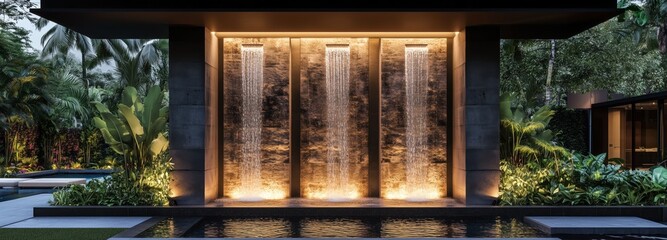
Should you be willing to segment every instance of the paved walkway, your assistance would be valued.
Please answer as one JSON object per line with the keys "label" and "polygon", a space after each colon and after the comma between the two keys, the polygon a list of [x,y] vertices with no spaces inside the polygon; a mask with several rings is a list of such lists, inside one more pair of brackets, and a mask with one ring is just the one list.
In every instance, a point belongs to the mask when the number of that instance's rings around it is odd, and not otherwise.
{"label": "paved walkway", "polygon": [[130,228],[144,221],[149,219],[149,217],[35,217],[12,224],[8,225],[2,228]]}
{"label": "paved walkway", "polygon": [[0,202],[0,227],[1,227],[25,220],[33,217],[33,208],[39,206],[48,206],[48,201],[51,200],[52,196],[51,194],[40,194],[38,195],[30,196],[12,200]]}
{"label": "paved walkway", "polygon": [[659,223],[636,217],[615,217],[611,216],[607,217],[566,216],[537,216],[533,217],[525,217],[524,221],[528,224],[548,234],[630,234],[657,235],[667,234],[667,226]]}
{"label": "paved walkway", "polygon": [[150,218],[148,217],[33,217],[33,208],[40,206],[48,206],[48,201],[52,199],[52,194],[41,194],[2,202],[0,202],[0,227],[3,228],[130,228]]}

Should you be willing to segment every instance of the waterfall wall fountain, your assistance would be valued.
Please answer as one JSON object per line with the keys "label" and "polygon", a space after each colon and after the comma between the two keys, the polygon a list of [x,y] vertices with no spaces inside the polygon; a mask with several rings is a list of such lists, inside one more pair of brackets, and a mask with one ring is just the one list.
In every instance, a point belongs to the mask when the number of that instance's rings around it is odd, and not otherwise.
{"label": "waterfall wall fountain", "polygon": [[381,49],[382,93],[381,102],[381,196],[385,198],[413,201],[423,201],[443,197],[446,191],[446,182],[447,110],[447,43],[445,39],[383,39]]}
{"label": "waterfall wall fountain", "polygon": [[242,157],[240,169],[240,180],[239,199],[244,200],[261,200],[259,189],[262,189],[261,174],[261,151],[262,117],[261,113],[262,109],[262,100],[264,53],[263,45],[257,44],[245,44],[241,46],[242,70],[242,106],[241,110],[242,114],[242,135],[241,139],[242,143]]}
{"label": "waterfall wall fountain", "polygon": [[[380,197],[418,201],[443,197],[446,191],[447,101],[447,39],[383,39],[375,45],[369,44],[368,38],[301,38],[296,48],[291,38],[225,38],[223,46],[224,51],[223,136],[223,192],[225,197],[249,201],[289,197],[290,186],[295,189],[289,178],[298,168],[300,181],[297,185],[302,197],[322,199],[332,201],[345,201],[368,195],[369,181],[379,181]],[[380,177],[369,179],[369,146],[369,130],[379,126],[380,142]],[[372,58],[379,59],[379,83],[369,80]],[[295,118],[300,120],[300,140],[296,144],[290,140],[294,133],[290,128]],[[369,107],[379,103],[380,124],[369,121]],[[369,102],[369,86],[380,86],[380,103]],[[291,149],[298,149],[298,167],[294,168]],[[295,107],[289,97],[296,91],[300,104]],[[370,56],[368,51],[379,44],[379,55]],[[291,87],[295,80],[300,82],[297,88]],[[294,77],[295,68],[299,75]]]}
{"label": "waterfall wall fountain", "polygon": [[223,92],[222,116],[223,122],[223,135],[221,135],[223,160],[222,191],[224,197],[247,201],[257,201],[265,199],[276,199],[288,197],[289,183],[289,128],[285,128],[289,123],[289,53],[289,38],[224,38],[223,43]]}
{"label": "waterfall wall fountain", "polygon": [[349,155],[348,144],[349,99],[350,77],[350,49],[348,45],[335,45],[331,44],[326,46],[325,62],[326,72],[326,121],[327,153],[326,157],[327,179],[327,199],[334,200],[349,198]]}
{"label": "waterfall wall fountain", "polygon": [[406,199],[417,199],[428,198],[428,167],[429,161],[427,152],[428,148],[427,142],[428,138],[428,118],[427,114],[428,106],[427,98],[428,94],[428,50],[427,45],[417,44],[410,44],[405,46],[405,88],[406,95],[405,99],[406,103],[405,119],[406,123],[406,152],[405,156],[406,172]]}
{"label": "waterfall wall fountain", "polygon": [[368,75],[369,63],[368,51],[369,45],[367,38],[302,38],[300,45],[300,113],[301,124],[300,159],[300,188],[302,197],[332,201],[346,201],[367,195],[368,189],[368,173],[369,159],[368,155],[369,103],[368,91],[369,81]]}

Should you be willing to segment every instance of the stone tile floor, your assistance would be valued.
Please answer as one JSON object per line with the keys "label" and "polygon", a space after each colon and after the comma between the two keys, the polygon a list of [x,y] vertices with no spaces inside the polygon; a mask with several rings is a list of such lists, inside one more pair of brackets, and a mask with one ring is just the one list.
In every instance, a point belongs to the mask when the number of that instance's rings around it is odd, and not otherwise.
{"label": "stone tile floor", "polygon": [[5,228],[130,228],[140,223],[149,219],[149,217],[35,217],[2,227]]}
{"label": "stone tile floor", "polygon": [[662,235],[667,234],[667,225],[636,217],[609,217],[563,216],[528,216],[524,218],[524,222],[531,226],[536,228],[548,234],[634,234],[657,235]]}
{"label": "stone tile floor", "polygon": [[0,202],[0,221],[0,227],[1,227],[25,220],[33,217],[33,207],[42,206],[48,206],[48,201],[52,199],[52,194],[37,194],[39,195],[30,196],[12,200]]}
{"label": "stone tile floor", "polygon": [[30,196],[12,200],[0,202],[0,227],[5,228],[130,228],[150,218],[148,217],[33,217],[33,208],[40,206],[48,206],[48,201],[52,199],[52,194],[37,194],[39,195]]}

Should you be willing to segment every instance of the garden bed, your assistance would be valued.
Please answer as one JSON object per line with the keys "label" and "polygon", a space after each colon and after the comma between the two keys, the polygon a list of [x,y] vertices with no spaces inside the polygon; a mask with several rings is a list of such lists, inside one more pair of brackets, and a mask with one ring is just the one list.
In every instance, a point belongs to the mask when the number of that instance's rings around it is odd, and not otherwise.
{"label": "garden bed", "polygon": [[[16,175],[17,178],[31,178],[46,177],[55,176],[67,178],[67,176],[75,175],[109,175],[114,172],[114,170],[102,169],[59,169],[55,170],[50,170],[38,171],[20,174]],[[59,175],[67,175],[65,176],[57,176]],[[76,176],[81,177],[83,176]]]}

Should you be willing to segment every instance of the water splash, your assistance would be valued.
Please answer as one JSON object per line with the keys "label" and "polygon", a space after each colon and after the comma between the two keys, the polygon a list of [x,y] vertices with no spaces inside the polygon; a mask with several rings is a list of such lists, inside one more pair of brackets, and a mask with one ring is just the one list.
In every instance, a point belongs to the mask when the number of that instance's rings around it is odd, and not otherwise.
{"label": "water splash", "polygon": [[406,108],[405,114],[406,124],[406,176],[405,199],[409,201],[424,201],[433,198],[433,192],[428,181],[428,134],[429,130],[427,125],[428,119],[427,99],[428,93],[428,49],[426,44],[409,44],[405,46],[405,72]]}
{"label": "water splash", "polygon": [[327,160],[326,164],[327,172],[327,176],[326,199],[330,201],[346,201],[356,196],[356,192],[351,189],[349,182],[349,154],[348,146],[349,94],[350,68],[350,50],[349,45],[331,44],[326,46],[325,60],[326,74],[326,112]]}
{"label": "water splash", "polygon": [[261,195],[262,184],[261,179],[261,150],[262,114],[261,116],[262,104],[263,72],[264,56],[263,44],[244,44],[241,46],[242,68],[242,134],[241,138],[242,142],[242,158],[240,166],[240,187],[235,195],[237,199],[248,201],[257,201],[265,199]]}

